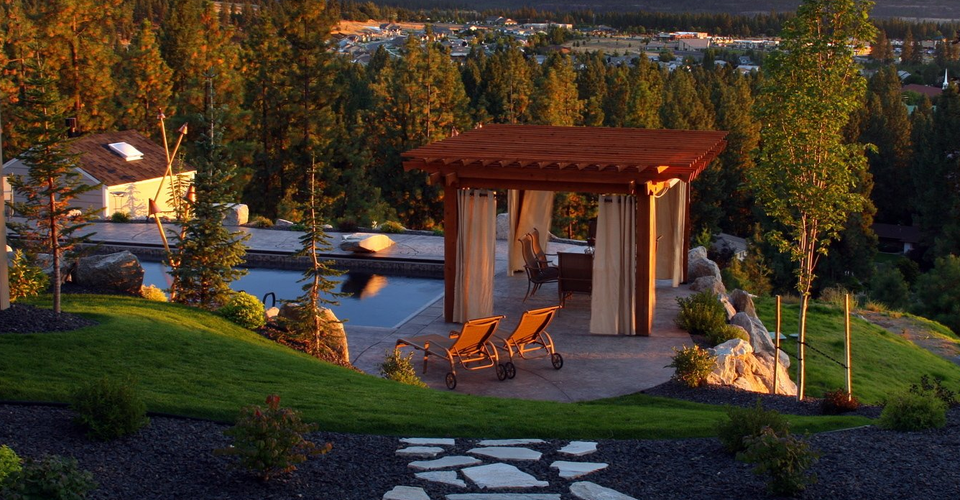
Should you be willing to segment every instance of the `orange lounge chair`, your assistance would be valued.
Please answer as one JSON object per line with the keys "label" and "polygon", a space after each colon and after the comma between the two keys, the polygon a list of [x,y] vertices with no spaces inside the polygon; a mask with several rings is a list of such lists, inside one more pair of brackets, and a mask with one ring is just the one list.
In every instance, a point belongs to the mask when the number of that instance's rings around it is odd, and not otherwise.
{"label": "orange lounge chair", "polygon": [[450,331],[449,336],[437,335],[424,335],[411,338],[397,340],[396,347],[409,346],[424,352],[423,365],[423,373],[427,370],[428,357],[432,355],[446,359],[450,365],[450,372],[446,373],[445,382],[447,387],[452,390],[456,387],[456,363],[468,371],[494,367],[499,381],[507,379],[505,366],[499,362],[498,352],[491,339],[504,315],[470,320],[464,323],[460,331]]}
{"label": "orange lounge chair", "polygon": [[[498,345],[508,352],[510,360],[504,364],[507,377],[513,379],[516,374],[516,368],[513,362],[514,350],[522,359],[531,359],[542,357],[549,357],[554,368],[558,370],[563,367],[563,357],[555,351],[554,342],[546,329],[552,321],[560,306],[554,306],[524,312],[517,326],[511,334],[504,339],[498,339]],[[545,349],[546,354],[536,356],[532,358],[528,358],[527,354]]]}

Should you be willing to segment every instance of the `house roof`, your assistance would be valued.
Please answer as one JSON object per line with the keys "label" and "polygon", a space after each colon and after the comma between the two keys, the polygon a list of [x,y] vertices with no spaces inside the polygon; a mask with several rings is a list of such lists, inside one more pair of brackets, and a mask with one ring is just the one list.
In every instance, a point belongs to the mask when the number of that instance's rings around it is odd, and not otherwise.
{"label": "house roof", "polygon": [[917,84],[909,84],[903,86],[901,90],[904,92],[907,91],[911,91],[919,93],[928,97],[929,98],[939,97],[943,92],[941,88]]}
{"label": "house roof", "polygon": [[660,182],[671,179],[693,180],[725,147],[727,132],[716,131],[664,130],[621,128],[541,126],[497,124],[475,129],[404,153],[404,170],[423,170],[438,181],[442,177],[463,187],[521,189],[538,189],[579,192],[633,193],[641,182]]}
{"label": "house roof", "polygon": [[[70,151],[80,155],[79,159],[80,167],[87,173],[107,186],[112,186],[147,180],[162,177],[166,170],[166,153],[162,147],[134,130],[129,130],[84,136],[73,141],[68,146]],[[126,142],[144,154],[141,160],[127,161],[110,150],[109,143]],[[194,170],[191,166],[188,170]]]}
{"label": "house roof", "polygon": [[920,241],[920,229],[916,226],[907,226],[891,224],[875,223],[871,227],[879,238],[901,241],[907,243],[916,243]]}

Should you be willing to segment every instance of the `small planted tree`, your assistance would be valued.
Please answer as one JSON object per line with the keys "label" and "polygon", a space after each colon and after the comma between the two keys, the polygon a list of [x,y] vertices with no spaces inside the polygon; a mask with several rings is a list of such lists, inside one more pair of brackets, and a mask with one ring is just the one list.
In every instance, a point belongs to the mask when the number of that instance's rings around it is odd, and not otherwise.
{"label": "small planted tree", "polygon": [[48,252],[52,257],[53,279],[53,309],[58,315],[61,311],[61,261],[80,243],[88,239],[90,235],[76,236],[76,231],[88,225],[86,221],[93,211],[79,209],[71,204],[78,196],[97,187],[82,183],[78,169],[77,155],[67,152],[67,136],[66,123],[54,82],[45,75],[43,61],[39,59],[30,63],[32,74],[27,81],[21,119],[22,133],[30,147],[20,154],[20,160],[28,169],[28,176],[10,176],[10,184],[22,201],[13,203],[14,211],[27,220],[10,224],[27,243],[32,252]]}
{"label": "small planted tree", "polygon": [[213,105],[213,90],[208,89],[209,101],[205,130],[199,146],[203,154],[196,163],[197,171],[194,181],[195,199],[192,204],[190,216],[186,217],[171,259],[173,280],[171,298],[176,301],[212,310],[226,303],[232,293],[230,283],[244,275],[246,271],[237,267],[243,262],[246,251],[245,241],[249,237],[240,232],[230,232],[222,225],[229,203],[236,201],[229,180],[233,177],[235,169],[224,148],[220,126],[221,110]]}
{"label": "small planted tree", "polygon": [[[781,51],[768,57],[756,112],[762,124],[760,157],[757,167],[750,171],[750,183],[760,205],[779,226],[768,234],[773,242],[797,264],[797,290],[804,298],[801,308],[800,333],[801,347],[805,341],[806,309],[818,261],[844,228],[850,214],[862,210],[865,195],[856,190],[856,182],[867,165],[863,146],[844,142],[843,129],[850,116],[860,105],[866,89],[866,83],[853,59],[854,50],[871,41],[876,30],[867,18],[872,2],[861,0],[804,0],[795,17],[787,22],[782,34]],[[802,355],[797,397],[804,398],[804,383]]]}
{"label": "small planted tree", "polygon": [[334,292],[337,283],[329,278],[343,273],[331,267],[331,263],[318,258],[317,252],[332,250],[327,236],[323,229],[323,222],[320,216],[320,189],[316,181],[317,165],[312,160],[308,180],[309,200],[305,207],[303,224],[306,230],[300,240],[302,249],[295,255],[308,258],[309,264],[301,280],[304,293],[296,300],[292,319],[288,317],[287,326],[294,335],[308,341],[308,351],[315,356],[325,356],[342,365],[350,364],[347,340],[341,328],[335,328],[337,321],[324,312],[324,305],[337,305],[338,293]]}

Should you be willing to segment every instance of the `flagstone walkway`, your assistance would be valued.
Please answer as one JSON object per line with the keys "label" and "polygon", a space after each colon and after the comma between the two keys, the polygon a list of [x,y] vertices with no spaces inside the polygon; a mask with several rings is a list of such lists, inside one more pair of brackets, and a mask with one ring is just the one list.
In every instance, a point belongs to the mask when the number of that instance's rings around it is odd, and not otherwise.
{"label": "flagstone walkway", "polygon": [[[461,488],[464,493],[449,493],[444,495],[445,500],[560,500],[565,491],[550,491],[550,483],[520,468],[523,464],[539,461],[543,454],[534,448],[549,446],[545,441],[538,439],[481,440],[464,455],[445,455],[447,448],[456,446],[456,440],[447,438],[405,438],[400,440],[397,456],[425,458],[408,463],[414,479]],[[617,491],[580,478],[608,467],[607,463],[588,461],[584,458],[597,451],[597,442],[573,441],[556,451],[561,454],[569,456],[571,460],[555,460],[549,466],[561,480],[562,487],[576,498],[583,500],[633,500],[633,498]],[[432,500],[423,487],[398,485],[383,494],[382,500]],[[483,460],[494,461],[487,464]]]}

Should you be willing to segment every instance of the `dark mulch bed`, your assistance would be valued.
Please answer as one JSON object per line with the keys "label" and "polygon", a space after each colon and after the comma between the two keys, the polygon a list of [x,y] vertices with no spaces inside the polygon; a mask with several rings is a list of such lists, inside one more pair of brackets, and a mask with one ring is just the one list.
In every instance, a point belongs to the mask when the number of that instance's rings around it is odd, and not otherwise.
{"label": "dark mulch bed", "polygon": [[0,312],[0,334],[7,333],[28,333],[69,331],[98,324],[97,322],[74,314],[63,312],[56,314],[53,310],[26,305],[13,303],[10,308]]}
{"label": "dark mulch bed", "polygon": [[[316,432],[309,437],[316,442],[332,442],[332,452],[307,462],[290,478],[262,483],[231,467],[231,458],[213,455],[212,450],[229,444],[221,432],[228,426],[209,422],[154,416],[149,426],[132,436],[108,443],[88,441],[71,422],[70,411],[61,407],[0,405],[0,441],[24,456],[59,454],[77,457],[82,467],[92,472],[101,486],[90,495],[96,499],[286,499],[315,498],[349,500],[375,500],[397,485],[421,486],[436,500],[450,493],[480,492],[473,487],[461,488],[419,480],[407,465],[411,460],[394,455],[401,443],[392,437]],[[953,409],[945,429],[907,433],[884,431],[871,427],[809,436],[812,445],[822,457],[813,470],[820,479],[800,497],[813,499],[908,498],[960,498],[960,410]],[[765,496],[763,479],[751,474],[751,467],[726,454],[716,438],[676,440],[600,440],[598,453],[579,458],[564,457],[556,451],[568,441],[552,440],[532,447],[545,454],[538,463],[514,462],[520,468],[551,484],[535,491],[561,493],[564,500],[572,500],[568,480],[560,479],[548,465],[555,460],[606,462],[610,467],[577,480],[591,481],[638,498],[712,499],[716,498],[751,499]],[[463,454],[478,443],[473,439],[458,439],[456,448],[446,454]]]}

